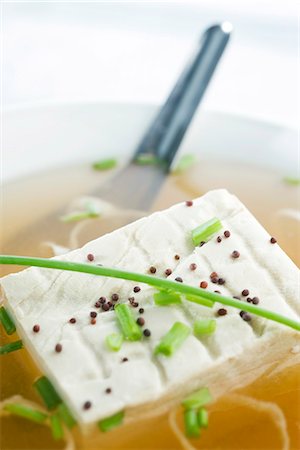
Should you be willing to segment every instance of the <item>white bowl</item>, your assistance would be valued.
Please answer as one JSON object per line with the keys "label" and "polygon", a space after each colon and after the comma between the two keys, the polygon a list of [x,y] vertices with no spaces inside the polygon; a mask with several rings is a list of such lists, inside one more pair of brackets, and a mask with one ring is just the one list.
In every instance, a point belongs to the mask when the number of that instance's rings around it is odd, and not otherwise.
{"label": "white bowl", "polygon": [[[54,104],[31,107],[20,107],[5,111],[3,123],[2,181],[8,181],[52,168],[82,162],[91,161],[109,155],[126,157],[130,155],[159,107],[151,105],[99,103],[84,103],[82,104]],[[298,163],[297,134],[296,130],[252,119],[219,112],[200,110],[196,116],[182,144],[180,151],[195,152],[205,157],[209,155],[219,159],[226,158],[281,170],[284,175],[297,173]]]}

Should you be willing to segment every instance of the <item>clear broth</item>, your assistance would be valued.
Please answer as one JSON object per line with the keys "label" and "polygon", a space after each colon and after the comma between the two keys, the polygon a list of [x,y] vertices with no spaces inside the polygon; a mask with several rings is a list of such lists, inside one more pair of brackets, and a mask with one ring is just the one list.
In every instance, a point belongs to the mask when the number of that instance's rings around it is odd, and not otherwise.
{"label": "clear broth", "polygon": [[[271,234],[277,238],[281,246],[298,265],[300,264],[300,231],[299,222],[281,210],[296,210],[299,206],[300,188],[282,183],[282,174],[253,166],[205,160],[182,175],[169,176],[153,206],[153,210],[162,209],[178,201],[199,196],[209,190],[224,187],[239,197]],[[49,214],[50,225],[55,231],[55,240],[61,245],[68,245],[67,240],[71,227],[60,222],[61,208],[78,195],[88,194],[104,182],[114,172],[98,173],[85,166],[68,168],[52,171],[6,185],[3,189],[2,222],[2,253],[50,255],[40,242],[50,240],[46,230],[37,237],[24,234],[25,229],[30,235],[30,226]],[[273,422],[268,415],[232,401],[228,395],[210,406],[210,425],[198,441],[192,443],[196,448],[215,449],[281,449],[280,438]],[[77,449],[178,449],[182,448],[169,426],[167,416],[162,416],[140,422],[109,433],[82,437],[77,430],[74,434]],[[299,448],[300,436],[300,390],[299,367],[290,367],[269,378],[262,377],[237,393],[268,402],[275,402],[281,409],[286,417],[291,449]],[[1,400],[17,393],[35,401],[40,401],[32,387],[32,382],[40,374],[25,350],[18,352],[1,357]],[[30,423],[23,419],[10,417],[1,419],[1,449],[50,449],[63,448],[63,442],[54,442],[47,427]],[[90,227],[85,239],[94,238],[95,231]],[[2,269],[2,275],[12,271],[12,267]],[[7,341],[7,336],[1,335],[2,344]]]}

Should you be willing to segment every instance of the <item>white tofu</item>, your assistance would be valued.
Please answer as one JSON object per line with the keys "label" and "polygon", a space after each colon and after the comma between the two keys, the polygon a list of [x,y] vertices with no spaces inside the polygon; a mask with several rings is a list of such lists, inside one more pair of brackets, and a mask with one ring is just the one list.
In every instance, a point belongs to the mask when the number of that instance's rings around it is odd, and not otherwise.
{"label": "white tofu", "polygon": [[[277,359],[288,356],[299,340],[297,332],[283,326],[255,317],[249,322],[244,322],[235,308],[227,308],[227,316],[219,317],[215,313],[222,305],[215,305],[212,309],[184,301],[182,306],[159,307],[154,305],[153,298],[154,289],[141,284],[141,291],[135,294],[132,289],[137,283],[72,272],[32,268],[4,277],[1,282],[5,304],[15,320],[17,330],[40,368],[50,379],[81,424],[89,424],[125,409],[129,418],[137,414],[155,414],[194,389],[207,385],[217,397],[232,387],[250,382]],[[277,245],[272,245],[268,234],[241,203],[225,190],[211,191],[193,202],[192,208],[182,203],[164,211],[156,213],[93,241],[81,248],[55,259],[87,263],[87,254],[92,253],[96,259],[90,264],[100,264],[146,273],[152,265],[158,269],[154,276],[163,277],[165,269],[170,268],[173,272],[169,278],[182,277],[185,283],[196,286],[202,281],[208,281],[208,290],[220,290],[223,295],[240,296],[243,289],[249,289],[251,297],[259,296],[261,306],[299,321],[299,270]],[[144,310],[145,327],[151,329],[151,337],[137,342],[124,342],[119,352],[109,351],[105,343],[105,336],[120,331],[113,311],[101,312],[93,306],[100,296],[108,297],[117,292],[121,303],[127,303],[132,295]],[[191,334],[172,357],[153,356],[154,347],[177,320],[191,326],[195,320],[203,317],[217,317],[217,327],[213,335],[199,339]],[[230,230],[231,236],[218,243],[214,238],[202,247],[194,248],[191,237],[191,230],[215,216],[221,219],[224,229]],[[209,281],[211,271],[215,271],[227,282],[220,286]],[[90,311],[98,311],[96,325],[90,325]],[[240,258],[234,259],[230,256],[233,250],[240,251]],[[32,329],[34,324],[40,324],[40,333],[34,333]],[[87,400],[93,403],[88,411],[82,407]],[[56,343],[62,343],[61,353],[55,352]],[[197,264],[197,270],[191,271],[189,267],[192,262]],[[76,318],[75,324],[68,323],[71,316]],[[174,258],[175,254],[181,255],[179,261]],[[138,308],[133,309],[134,314],[138,316]],[[104,393],[109,386],[111,394]]]}

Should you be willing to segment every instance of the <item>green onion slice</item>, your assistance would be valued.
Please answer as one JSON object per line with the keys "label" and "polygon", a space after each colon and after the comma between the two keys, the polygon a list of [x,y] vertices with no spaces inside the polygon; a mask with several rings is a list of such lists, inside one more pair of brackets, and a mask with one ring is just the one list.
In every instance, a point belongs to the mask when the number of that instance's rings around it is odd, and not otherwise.
{"label": "green onion slice", "polygon": [[13,334],[16,330],[15,324],[14,323],[12,319],[6,309],[2,306],[1,308],[0,306],[0,322],[5,330],[5,332],[9,335]]}
{"label": "green onion slice", "polygon": [[66,405],[65,403],[62,403],[58,405],[57,412],[58,413],[60,418],[70,430],[72,428],[76,425],[76,421],[73,417],[69,409]]}
{"label": "green onion slice", "polygon": [[210,307],[211,308],[214,304],[215,302],[209,299],[201,297],[202,296],[190,295],[186,295],[185,297],[187,301],[195,303],[202,305],[206,307]]}
{"label": "green onion slice", "polygon": [[199,337],[203,335],[209,335],[214,333],[216,329],[217,321],[214,319],[200,319],[195,322],[193,328],[194,334]]}
{"label": "green onion slice", "polygon": [[294,186],[296,186],[300,185],[300,179],[299,177],[295,177],[287,176],[283,178],[283,181],[287,184]]}
{"label": "green onion slice", "polygon": [[76,212],[65,215],[60,218],[61,221],[66,223],[75,222],[86,219],[93,218],[98,218],[100,215],[100,213],[98,212],[84,211],[82,212]]}
{"label": "green onion slice", "polygon": [[64,432],[60,417],[58,413],[55,413],[50,416],[50,424],[53,438],[55,439],[53,440],[60,440],[64,438]]}
{"label": "green onion slice", "polygon": [[208,221],[195,228],[192,232],[192,239],[195,246],[199,245],[202,242],[206,242],[211,239],[214,235],[222,229],[222,225],[220,220],[217,218],[213,218]]}
{"label": "green onion slice", "polygon": [[105,171],[105,170],[109,170],[117,166],[117,160],[114,158],[106,158],[108,159],[103,159],[95,162],[92,166],[94,170]]}
{"label": "green onion slice", "polygon": [[21,340],[19,340],[14,342],[13,342],[0,346],[0,355],[2,355],[10,353],[23,348],[23,344]]}
{"label": "green onion slice", "polygon": [[110,335],[108,335],[105,339],[106,344],[109,349],[116,352],[119,351],[122,345],[123,341],[123,337],[121,334],[113,333]]}
{"label": "green onion slice", "polygon": [[200,410],[198,412],[198,423],[201,428],[207,428],[208,426],[208,413],[206,409],[204,408],[200,408]]}
{"label": "green onion slice", "polygon": [[82,211],[75,211],[69,214],[67,214],[61,217],[60,220],[66,223],[74,222],[86,219],[94,218],[98,218],[99,217],[101,212],[99,207],[93,203],[92,202],[88,202],[85,206],[84,210]]}
{"label": "green onion slice", "polygon": [[180,174],[184,172],[196,164],[197,160],[197,158],[195,154],[184,154],[186,155],[182,155],[177,164],[172,172],[174,174]]}
{"label": "green onion slice", "polygon": [[39,394],[43,400],[47,408],[47,409],[52,410],[56,408],[62,401],[52,384],[48,378],[44,376],[43,376],[36,380],[33,384]]}
{"label": "green onion slice", "polygon": [[139,327],[129,306],[125,304],[120,304],[115,307],[115,311],[118,321],[123,333],[124,338],[131,341],[135,341],[140,340],[142,336],[142,332],[140,327]]}
{"label": "green onion slice", "polygon": [[204,387],[192,394],[187,397],[182,401],[182,405],[187,409],[191,409],[192,408],[197,409],[202,407],[208,403],[212,401],[212,397],[208,388]]}
{"label": "green onion slice", "polygon": [[172,356],[176,350],[180,347],[190,334],[191,330],[187,325],[181,322],[175,322],[171,328],[163,337],[157,346],[155,347],[154,354],[162,354],[166,356]]}
{"label": "green onion slice", "polygon": [[146,153],[148,154],[143,154],[137,155],[137,156],[134,161],[136,164],[141,165],[154,165],[159,164],[159,160],[156,156],[151,153]]}
{"label": "green onion slice", "polygon": [[200,435],[200,427],[198,422],[197,411],[194,409],[191,409],[184,411],[184,417],[185,433],[187,437],[192,438],[198,438]]}
{"label": "green onion slice", "polygon": [[172,304],[181,304],[181,297],[179,294],[175,293],[166,292],[160,291],[162,292],[155,293],[153,297],[154,297],[154,301],[156,305],[161,306],[166,306]]}
{"label": "green onion slice", "polygon": [[122,424],[124,417],[124,413],[125,412],[121,411],[103,420],[98,422],[98,425],[101,431],[104,432],[110,431],[112,429]]}
{"label": "green onion slice", "polygon": [[42,423],[47,419],[48,415],[40,411],[19,403],[9,403],[5,405],[3,409],[13,415],[19,416],[34,422],[38,423]]}

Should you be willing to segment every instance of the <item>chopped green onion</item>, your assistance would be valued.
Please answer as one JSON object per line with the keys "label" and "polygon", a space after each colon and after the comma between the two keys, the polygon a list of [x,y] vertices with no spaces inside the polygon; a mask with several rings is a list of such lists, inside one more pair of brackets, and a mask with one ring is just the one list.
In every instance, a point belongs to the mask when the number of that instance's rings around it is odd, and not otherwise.
{"label": "chopped green onion", "polygon": [[6,309],[2,306],[1,308],[0,306],[0,322],[8,335],[9,335],[13,334],[16,330],[15,324],[14,323],[12,319]]}
{"label": "chopped green onion", "polygon": [[211,401],[212,401],[212,397],[208,388],[204,387],[192,394],[187,397],[182,401],[182,405],[187,409],[193,408],[197,409],[202,407]]}
{"label": "chopped green onion", "polygon": [[132,341],[136,341],[141,339],[142,335],[141,329],[136,322],[132,312],[128,305],[124,304],[120,304],[115,307],[115,312],[119,323],[123,333],[125,339]]}
{"label": "chopped green onion", "polygon": [[2,346],[0,346],[0,355],[2,355],[10,353],[23,348],[23,344],[21,340],[16,341],[12,342],[11,342]]}
{"label": "chopped green onion", "polygon": [[70,411],[66,405],[65,403],[62,403],[58,405],[58,407],[57,411],[61,420],[62,420],[69,429],[73,428],[76,424],[76,420],[73,417]]}
{"label": "chopped green onion", "polygon": [[199,245],[202,242],[206,242],[213,237],[216,233],[222,229],[222,225],[219,219],[217,218],[213,218],[208,221],[195,228],[192,232],[192,239],[195,246]]}
{"label": "chopped green onion", "polygon": [[201,428],[207,428],[208,426],[208,413],[206,409],[204,408],[200,408],[200,410],[198,412],[198,423]]}
{"label": "chopped green onion", "polygon": [[180,347],[187,338],[191,331],[189,327],[185,324],[180,322],[175,322],[171,328],[162,338],[158,345],[155,347],[154,354],[162,354],[166,356],[172,356],[175,351]]}
{"label": "chopped green onion", "polygon": [[53,438],[55,439],[53,440],[59,440],[63,439],[64,435],[64,431],[62,425],[59,414],[58,413],[54,413],[54,414],[50,416],[50,424]]}
{"label": "chopped green onion", "polygon": [[146,153],[148,154],[141,154],[136,157],[134,161],[136,164],[141,165],[154,165],[159,164],[159,160],[156,156],[151,153]]}
{"label": "chopped green onion", "polygon": [[193,330],[195,335],[197,336],[208,335],[212,334],[215,332],[217,323],[215,319],[200,319],[202,320],[198,320],[194,323]]}
{"label": "chopped green onion", "polygon": [[195,409],[191,409],[184,411],[184,415],[185,433],[187,437],[192,438],[198,438],[200,435],[200,427],[198,421],[197,413]]}
{"label": "chopped green onion", "polygon": [[[68,261],[62,261],[55,259],[29,257],[10,255],[0,255],[0,264],[7,264],[29,266],[39,267],[53,269],[70,271],[120,279],[133,281],[150,285],[160,289],[168,290],[186,295],[190,295],[207,299],[213,302],[217,302],[223,305],[230,306],[240,310],[241,308],[241,302],[231,297],[222,295],[203,289],[188,285],[184,283],[179,283],[170,280],[139,273],[127,271],[115,268],[99,266],[92,264],[77,263]],[[246,302],[243,305],[243,310],[255,315],[289,327],[299,332],[300,330],[300,322],[275,312]]]}
{"label": "chopped green onion", "polygon": [[94,218],[98,218],[100,215],[100,211],[99,207],[91,202],[88,202],[85,207],[86,208],[82,211],[76,211],[69,214],[65,215],[60,218],[64,223],[74,222],[86,219]]}
{"label": "chopped green onion", "polygon": [[51,410],[57,407],[62,401],[52,384],[48,378],[44,376],[43,376],[36,380],[33,385],[36,389],[43,400],[46,406],[49,410]]}
{"label": "chopped green onion", "polygon": [[283,178],[283,181],[287,184],[291,185],[296,186],[300,185],[300,178],[297,177],[293,177],[287,176]]}
{"label": "chopped green onion", "polygon": [[199,296],[193,295],[186,295],[185,297],[187,301],[188,301],[199,304],[204,306],[209,307],[211,308],[214,304],[215,302],[209,299],[201,297],[199,294]]}
{"label": "chopped green onion", "polygon": [[98,422],[98,425],[101,431],[104,432],[110,431],[112,429],[122,424],[124,417],[124,413],[125,412],[121,411],[103,420]]}
{"label": "chopped green onion", "polygon": [[181,298],[179,294],[175,293],[163,292],[164,291],[153,294],[155,304],[160,306],[164,306],[172,304],[181,304]]}
{"label": "chopped green onion", "polygon": [[34,422],[38,423],[42,423],[47,419],[48,415],[38,410],[36,410],[26,405],[21,404],[17,403],[9,403],[5,405],[3,409],[11,414],[22,417]]}
{"label": "chopped green onion", "polygon": [[173,171],[171,172],[174,174],[179,174],[184,172],[196,164],[197,160],[197,158],[195,154],[184,154],[186,155],[182,155]]}
{"label": "chopped green onion", "polygon": [[65,215],[60,218],[60,220],[66,223],[74,222],[86,219],[94,218],[98,218],[100,215],[100,213],[98,212],[84,211],[82,212],[76,212]]}
{"label": "chopped green onion", "polygon": [[116,352],[119,351],[122,345],[123,341],[123,337],[121,334],[113,333],[110,335],[108,335],[105,339],[106,344],[109,349]]}
{"label": "chopped green onion", "polygon": [[95,162],[92,166],[94,170],[97,170],[102,171],[111,169],[117,166],[117,160],[114,158],[106,158],[108,159],[103,159]]}

